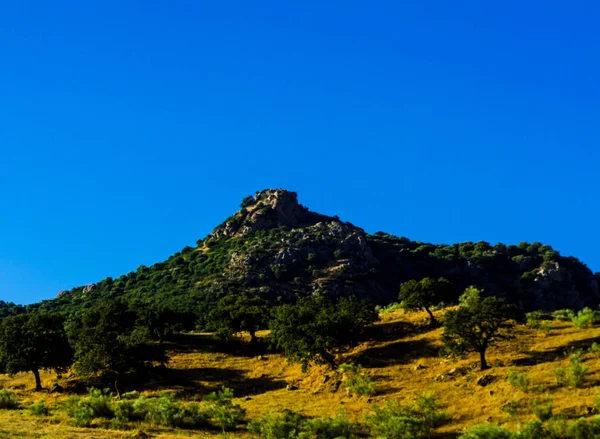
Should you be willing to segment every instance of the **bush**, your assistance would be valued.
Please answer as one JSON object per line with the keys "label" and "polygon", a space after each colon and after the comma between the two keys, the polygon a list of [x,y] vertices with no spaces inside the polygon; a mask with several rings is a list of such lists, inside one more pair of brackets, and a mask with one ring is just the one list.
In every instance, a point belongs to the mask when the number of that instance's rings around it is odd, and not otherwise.
{"label": "bush", "polygon": [[110,419],[114,417],[113,402],[113,395],[107,391],[102,391],[91,387],[88,391],[88,398],[85,402],[90,406],[94,414],[94,418],[103,418]]}
{"label": "bush", "polygon": [[548,438],[547,432],[542,423],[538,420],[533,420],[525,424],[525,425],[518,434],[512,435],[516,439],[544,439]]}
{"label": "bush", "polygon": [[50,412],[43,399],[42,399],[37,403],[32,404],[29,408],[32,415],[39,416],[47,416],[51,413]]}
{"label": "bush", "polygon": [[564,321],[571,321],[575,316],[575,315],[573,311],[569,309],[560,309],[562,310],[558,310],[554,311],[553,316],[555,320]]}
{"label": "bush", "polygon": [[587,421],[582,418],[572,423],[568,426],[567,433],[569,438],[578,439],[592,439],[600,437],[600,419],[596,418],[589,421]]}
{"label": "bush", "polygon": [[350,439],[354,438],[354,431],[356,427],[353,423],[349,422],[344,414],[339,414],[332,418],[317,418],[304,421],[302,428],[302,432],[298,435],[298,439]]}
{"label": "bush", "polygon": [[362,374],[362,367],[359,365],[343,364],[339,366],[338,371],[343,374],[347,391],[354,394],[365,396],[373,396],[376,392],[374,383],[371,378]]}
{"label": "bush", "polygon": [[554,369],[553,373],[554,373],[556,381],[558,386],[566,386],[568,381],[567,372],[568,371],[564,368],[561,367]]}
{"label": "bush", "polygon": [[230,388],[222,387],[220,391],[211,393],[204,398],[204,401],[208,402],[207,414],[212,418],[215,424],[225,432],[227,430],[234,430],[237,426],[245,417],[245,410],[238,405],[232,404],[233,392]]}
{"label": "bush", "polygon": [[600,313],[596,312],[589,308],[585,308],[579,311],[576,315],[572,315],[571,320],[576,327],[581,328],[585,328],[589,327],[593,323],[598,323],[600,320]]}
{"label": "bush", "polygon": [[508,380],[511,385],[520,389],[524,392],[527,393],[531,384],[530,380],[526,373],[520,372],[510,371],[508,374]]}
{"label": "bush", "polygon": [[281,414],[277,413],[270,413],[269,415],[265,415],[260,419],[251,421],[248,426],[248,431],[266,439],[287,439],[296,438],[300,432],[302,423],[304,419],[302,416],[290,410],[286,409]]}
{"label": "bush", "polygon": [[540,324],[543,317],[543,314],[539,311],[535,311],[526,314],[526,325],[534,329],[538,329]]}
{"label": "bush", "polygon": [[585,377],[587,373],[587,368],[582,364],[581,355],[581,350],[577,351],[573,351],[570,355],[569,376],[568,382],[570,386],[578,388],[582,387],[585,381]]}
{"label": "bush", "polygon": [[600,356],[600,344],[593,342],[588,351],[592,354],[597,357]]}
{"label": "bush", "polygon": [[506,413],[511,417],[515,416],[521,408],[521,403],[518,401],[510,401],[505,403],[500,406],[500,410]]}
{"label": "bush", "polygon": [[399,303],[395,302],[383,307],[381,306],[376,306],[376,311],[381,314],[385,314],[393,312],[399,310],[403,309],[403,306]]}
{"label": "bush", "polygon": [[0,409],[18,409],[18,404],[15,393],[13,391],[6,389],[2,389],[0,392]]}
{"label": "bush", "polygon": [[497,426],[486,424],[480,424],[472,427],[466,430],[458,439],[511,439],[511,434],[506,430]]}
{"label": "bush", "polygon": [[447,418],[447,414],[441,410],[441,408],[435,397],[430,394],[423,394],[418,396],[414,404],[410,405],[403,405],[398,401],[390,400],[382,407],[374,405],[372,409],[372,413],[366,416],[366,422],[371,429],[373,434],[380,437],[384,437],[388,439],[403,439],[429,437],[434,428],[442,424]]}
{"label": "bush", "polygon": [[552,403],[552,398],[547,398],[542,400],[534,400],[532,404],[532,409],[534,414],[540,421],[544,422],[552,418],[552,412],[553,408]]}

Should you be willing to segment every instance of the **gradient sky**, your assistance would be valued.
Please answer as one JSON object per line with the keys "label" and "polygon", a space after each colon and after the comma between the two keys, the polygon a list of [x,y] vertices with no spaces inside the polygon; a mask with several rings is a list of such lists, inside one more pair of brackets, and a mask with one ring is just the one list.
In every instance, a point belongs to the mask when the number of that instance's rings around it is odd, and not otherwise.
{"label": "gradient sky", "polygon": [[241,198],[263,188],[282,187],[299,192],[299,201],[316,211],[340,217],[373,232],[380,230],[418,240],[440,243],[486,240],[492,242],[542,241],[600,271],[599,201],[600,117],[600,2],[554,1],[463,2],[459,1],[370,2],[336,1],[268,2],[256,1],[23,1],[0,5],[0,299],[28,303],[55,296],[58,291],[125,273],[161,260],[204,236],[237,209]]}

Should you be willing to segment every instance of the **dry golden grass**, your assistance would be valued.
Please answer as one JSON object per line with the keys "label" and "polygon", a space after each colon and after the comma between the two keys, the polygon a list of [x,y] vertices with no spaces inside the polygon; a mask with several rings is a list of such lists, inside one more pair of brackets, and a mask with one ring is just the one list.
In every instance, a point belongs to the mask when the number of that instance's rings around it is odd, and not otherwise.
{"label": "dry golden grass", "polygon": [[[396,398],[408,402],[421,392],[434,392],[452,419],[440,431],[452,435],[473,424],[492,422],[511,428],[534,418],[531,408],[532,400],[552,396],[555,413],[574,418],[588,415],[600,390],[600,359],[586,352],[583,357],[588,373],[585,386],[580,389],[557,387],[553,372],[558,367],[568,365],[564,352],[571,348],[587,348],[600,334],[600,328],[579,329],[567,322],[554,322],[550,336],[522,326],[516,329],[517,338],[489,349],[488,361],[492,368],[482,373],[478,368],[478,357],[473,355],[461,360],[439,357],[441,328],[430,329],[421,323],[427,319],[425,314],[408,314],[398,311],[383,315],[372,338],[342,356],[341,361],[361,363],[365,373],[376,380],[377,395],[371,398],[348,396],[342,387],[335,391],[337,376],[323,367],[314,366],[305,374],[298,365],[289,365],[280,354],[256,355],[238,347],[231,353],[231,348],[213,340],[207,333],[182,337],[178,344],[172,344],[170,370],[162,381],[156,381],[142,393],[150,395],[166,389],[187,400],[197,400],[222,385],[231,387],[239,397],[235,400],[246,409],[250,420],[264,413],[288,408],[312,417],[333,415],[343,410],[353,421],[361,421],[372,405]],[[24,437],[41,438],[127,438],[131,433],[97,428],[85,429],[72,427],[68,418],[56,410],[52,417],[34,417],[25,409],[14,411],[0,410],[0,438]],[[34,382],[31,374],[20,374],[12,378],[0,375],[0,385],[15,389],[23,408],[43,398],[50,405],[67,399],[65,395],[33,392]],[[140,427],[152,437],[161,438],[215,436],[211,433],[151,428],[145,425]],[[529,392],[525,393],[509,384],[507,379],[508,371],[527,372],[532,384]],[[500,409],[504,404],[515,401],[521,404],[519,411],[511,417]],[[476,384],[477,378],[483,374],[493,376],[493,382],[485,387]],[[47,388],[59,380],[53,375],[45,372],[42,377]],[[60,379],[62,385],[72,384],[73,378]],[[286,390],[287,385],[296,386],[297,390]]]}

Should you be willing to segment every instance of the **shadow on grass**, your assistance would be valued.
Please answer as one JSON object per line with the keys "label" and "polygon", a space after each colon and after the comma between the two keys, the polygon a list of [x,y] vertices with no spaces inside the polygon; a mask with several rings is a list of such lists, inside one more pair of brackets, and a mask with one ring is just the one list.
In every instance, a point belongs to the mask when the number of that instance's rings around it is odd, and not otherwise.
{"label": "shadow on grass", "polygon": [[397,340],[381,346],[374,347],[362,352],[353,359],[353,362],[360,364],[365,368],[374,367],[383,367],[409,363],[420,358],[430,358],[439,356],[439,348],[435,346],[427,340],[405,341],[401,340]]}
{"label": "shadow on grass", "polygon": [[252,344],[240,339],[224,340],[217,338],[212,334],[178,334],[172,337],[169,341],[164,343],[164,346],[168,352],[178,353],[195,352],[221,353],[245,357],[251,357],[265,354],[268,350],[268,344],[266,341],[259,339]]}
{"label": "shadow on grass", "polygon": [[528,352],[524,358],[517,359],[512,362],[516,366],[529,366],[552,362],[562,359],[572,350],[582,350],[584,354],[594,341],[598,341],[598,337],[592,337],[581,340],[573,341],[565,345],[541,352]]}

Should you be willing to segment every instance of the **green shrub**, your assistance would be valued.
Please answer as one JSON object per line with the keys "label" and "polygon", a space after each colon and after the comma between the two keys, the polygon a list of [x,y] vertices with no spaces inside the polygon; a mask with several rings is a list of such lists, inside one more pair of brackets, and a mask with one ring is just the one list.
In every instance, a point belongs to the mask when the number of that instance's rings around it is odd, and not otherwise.
{"label": "green shrub", "polygon": [[506,413],[511,417],[514,417],[518,412],[521,408],[521,403],[518,401],[510,401],[505,403],[500,406],[500,410]]}
{"label": "green shrub", "polygon": [[318,418],[305,420],[302,425],[302,430],[298,436],[299,439],[350,439],[354,438],[354,431],[356,428],[355,424],[351,423],[344,414],[338,414],[337,416],[330,418]]}
{"label": "green shrub", "polygon": [[76,396],[77,400],[73,399],[69,408],[69,414],[73,419],[73,425],[77,427],[89,427],[94,419],[95,418],[93,409],[87,404]]}
{"label": "green shrub", "polygon": [[537,420],[533,420],[526,423],[519,433],[511,435],[515,439],[544,439],[548,438],[548,433],[544,427],[541,421]]}
{"label": "green shrub", "polygon": [[94,418],[102,418],[111,419],[114,417],[113,402],[113,398],[112,394],[107,391],[102,391],[91,387],[88,391],[88,397],[85,402],[90,406],[94,414]]}
{"label": "green shrub", "polygon": [[50,412],[43,399],[42,399],[37,403],[31,404],[29,408],[32,415],[39,416],[47,416],[51,413]]}
{"label": "green shrub", "polygon": [[272,412],[268,415],[263,415],[261,419],[251,421],[248,425],[248,431],[261,437],[267,439],[287,439],[296,438],[300,431],[304,418],[300,415],[290,410],[286,409],[279,413]]}
{"label": "green shrub", "polygon": [[0,389],[0,409],[18,409],[18,404],[15,393],[13,391],[6,389]]}
{"label": "green shrub", "polygon": [[555,368],[553,372],[554,373],[557,384],[557,385],[562,387],[567,385],[568,382],[567,371],[565,368],[561,367],[557,368]]}
{"label": "green shrub", "polygon": [[506,430],[498,426],[486,424],[481,424],[469,428],[457,439],[511,439],[511,434]]}
{"label": "green shrub", "polygon": [[597,357],[600,356],[600,344],[593,342],[588,351],[590,353]]}
{"label": "green shrub", "polygon": [[550,321],[542,321],[544,322],[540,322],[537,329],[547,336],[550,335],[552,328],[552,322]]}
{"label": "green shrub", "polygon": [[227,430],[234,430],[237,426],[245,417],[245,410],[238,405],[232,404],[233,392],[230,388],[222,387],[220,391],[211,393],[204,398],[204,401],[208,403],[207,414],[212,418],[213,422],[225,432]]}
{"label": "green shrub", "polygon": [[350,393],[366,396],[373,396],[376,392],[375,385],[371,378],[362,374],[362,367],[359,365],[343,364],[339,366],[338,371],[343,374],[347,390]]}
{"label": "green shrub", "polygon": [[600,419],[596,418],[589,421],[584,420],[586,419],[581,418],[574,422],[569,425],[567,431],[568,437],[574,439],[594,439],[600,437]]}
{"label": "green shrub", "polygon": [[395,302],[383,307],[379,306],[376,307],[376,311],[381,314],[385,314],[393,312],[399,310],[403,309],[402,305],[399,303]]}
{"label": "green shrub", "polygon": [[571,320],[576,327],[581,328],[585,328],[589,327],[593,323],[598,323],[600,320],[600,313],[596,312],[589,308],[585,308],[579,311],[576,315],[572,315]]}
{"label": "green shrub", "polygon": [[530,380],[527,374],[523,372],[510,371],[508,374],[508,380],[511,385],[518,388],[524,392],[527,393],[531,384]]}
{"label": "green shrub", "polygon": [[447,418],[447,414],[443,412],[435,396],[428,394],[423,394],[418,396],[417,400],[411,405],[404,405],[397,401],[393,400],[387,401],[383,408],[376,405],[372,406],[372,412],[365,417],[367,424],[371,429],[373,434],[379,437],[384,437],[388,439],[403,439],[429,437],[434,428],[442,424]]}
{"label": "green shrub", "polygon": [[552,418],[552,412],[553,408],[552,403],[552,398],[546,398],[541,400],[534,400],[532,404],[532,409],[534,414],[540,421],[544,422]]}
{"label": "green shrub", "polygon": [[569,375],[568,382],[570,386],[578,388],[582,387],[585,381],[585,377],[587,373],[587,368],[582,363],[581,354],[581,350],[577,351],[573,351],[570,355]]}
{"label": "green shrub", "polygon": [[562,310],[558,310],[554,311],[553,316],[555,320],[564,321],[571,321],[575,316],[575,315],[573,311],[569,309],[560,309]]}
{"label": "green shrub", "polygon": [[122,394],[121,397],[122,400],[134,400],[139,398],[140,396],[140,395],[138,391],[130,391],[132,392],[127,392]]}
{"label": "green shrub", "polygon": [[144,418],[138,418],[135,411],[134,404],[131,400],[122,400],[115,403],[113,408],[114,414],[115,419],[121,422],[126,422]]}
{"label": "green shrub", "polygon": [[539,311],[535,311],[526,314],[526,325],[534,329],[538,329],[540,324],[543,317],[543,314]]}

